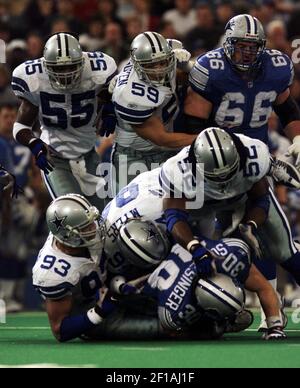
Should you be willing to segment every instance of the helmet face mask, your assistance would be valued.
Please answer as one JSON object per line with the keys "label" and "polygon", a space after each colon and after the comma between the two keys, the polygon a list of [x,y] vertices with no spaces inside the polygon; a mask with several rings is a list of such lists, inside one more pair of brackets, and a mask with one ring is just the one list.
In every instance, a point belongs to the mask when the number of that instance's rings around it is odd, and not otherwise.
{"label": "helmet face mask", "polygon": [[70,194],[58,198],[52,202],[47,211],[46,217],[48,226],[55,239],[66,246],[74,248],[92,248],[101,250],[103,246],[106,233],[105,232],[105,225],[101,218],[100,214],[97,208],[93,207],[84,197],[74,194]]}
{"label": "helmet face mask", "polygon": [[71,91],[79,87],[84,66],[85,63],[82,50],[77,39],[72,36],[72,35],[64,33],[60,33],[51,37],[46,43],[44,51],[44,66],[48,75],[51,86],[56,90],[62,92]]}
{"label": "helmet face mask", "polygon": [[265,50],[266,44],[266,39],[263,27],[259,20],[249,15],[240,15],[231,19],[228,23],[225,29],[225,33],[224,50],[228,60],[238,70],[244,72],[250,71],[258,67],[261,61],[262,56]]}
{"label": "helmet face mask", "polygon": [[150,32],[147,32],[139,35],[135,38],[131,46],[131,58],[136,72],[137,72],[139,79],[156,87],[168,85],[174,79],[176,68],[176,62],[174,53],[172,49],[169,45],[166,39],[159,34]]}
{"label": "helmet face mask", "polygon": [[77,63],[67,64],[63,65],[58,63],[45,62],[45,66],[51,85],[55,90],[62,91],[67,91],[76,89],[80,85],[83,69],[84,59],[83,59]]}

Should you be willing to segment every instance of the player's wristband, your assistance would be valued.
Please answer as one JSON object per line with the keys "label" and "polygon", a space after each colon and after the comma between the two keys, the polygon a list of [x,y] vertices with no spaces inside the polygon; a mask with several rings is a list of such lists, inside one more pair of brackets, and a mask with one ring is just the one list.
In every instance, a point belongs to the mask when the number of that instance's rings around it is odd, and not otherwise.
{"label": "player's wristband", "polygon": [[249,222],[248,220],[247,225],[253,226],[256,231],[258,228],[258,226],[256,222],[252,220],[250,221]]}
{"label": "player's wristband", "polygon": [[193,240],[187,245],[187,249],[191,254],[192,252],[192,250],[194,249],[191,249],[197,245],[200,245],[200,241],[196,239],[194,240]]}
{"label": "player's wristband", "polygon": [[99,325],[103,320],[102,316],[101,315],[101,308],[98,306],[96,306],[96,307],[92,309],[87,312],[87,316],[91,323],[95,325]]}

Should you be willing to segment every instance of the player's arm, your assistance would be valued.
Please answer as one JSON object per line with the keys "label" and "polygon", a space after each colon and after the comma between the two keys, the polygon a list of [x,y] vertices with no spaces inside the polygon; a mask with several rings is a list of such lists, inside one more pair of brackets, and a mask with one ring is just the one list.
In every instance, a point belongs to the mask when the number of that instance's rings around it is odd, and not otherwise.
{"label": "player's arm", "polygon": [[293,143],[288,152],[296,158],[296,166],[300,166],[300,110],[298,105],[294,98],[291,95],[289,87],[282,93],[278,96],[275,102],[274,107],[274,111],[278,116],[280,120],[285,132],[287,136]]}
{"label": "player's arm", "polygon": [[186,210],[186,199],[171,199],[165,199],[163,205],[168,230],[172,235],[175,241],[192,254],[195,263],[197,268],[197,272],[202,275],[207,276],[211,275],[213,271],[213,259],[209,253],[201,244],[199,239],[195,238],[191,227],[189,223],[189,214]]}
{"label": "player's arm", "polygon": [[17,119],[14,125],[13,133],[16,141],[23,145],[28,147],[31,151],[35,158],[37,166],[47,174],[53,170],[53,166],[51,164],[48,160],[48,148],[46,144],[40,139],[35,137],[32,128],[36,121],[38,116],[38,107],[34,105],[26,99],[22,99],[21,105],[18,111]]}
{"label": "player's arm", "polygon": [[267,178],[263,178],[263,179],[256,183],[248,193],[248,198],[249,200],[247,212],[244,219],[242,224],[239,225],[239,229],[241,234],[243,238],[251,247],[255,252],[258,258],[262,258],[262,252],[258,241],[256,235],[257,229],[265,223],[268,218],[270,207],[269,184]]}
{"label": "player's arm", "polygon": [[174,148],[176,149],[191,145],[197,136],[183,133],[171,133],[167,132],[164,126],[159,117],[152,116],[142,124],[133,126],[137,134],[144,139],[150,141],[154,144],[158,146],[169,148]]}
{"label": "player's arm", "polygon": [[72,310],[73,302],[72,296],[70,295],[58,300],[46,299],[46,309],[53,334],[59,342],[66,342],[77,338],[87,333],[98,325],[114,310],[115,306],[114,302],[111,301],[110,295],[107,295],[92,309],[83,314],[74,316],[69,316]]}
{"label": "player's arm", "polygon": [[266,316],[267,323],[268,327],[268,333],[265,339],[271,339],[286,338],[283,329],[284,324],[281,316],[279,299],[275,291],[271,285],[263,276],[254,265],[251,265],[250,271],[248,279],[246,280],[245,287],[248,291],[256,293],[260,301],[262,307]]}
{"label": "player's arm", "polygon": [[199,133],[207,127],[207,123],[212,111],[213,106],[211,102],[203,97],[203,96],[196,92],[190,87],[188,90],[184,105],[184,117],[185,123],[189,131],[194,131]]}

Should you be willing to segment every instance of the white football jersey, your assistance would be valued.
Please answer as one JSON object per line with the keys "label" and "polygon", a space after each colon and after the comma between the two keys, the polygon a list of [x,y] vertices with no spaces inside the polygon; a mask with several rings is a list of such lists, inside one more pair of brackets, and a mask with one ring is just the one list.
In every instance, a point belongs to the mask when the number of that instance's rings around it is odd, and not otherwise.
{"label": "white football jersey", "polygon": [[96,139],[96,131],[93,125],[97,115],[97,96],[102,88],[108,85],[110,81],[116,73],[117,67],[113,58],[101,52],[96,52],[92,53],[84,53],[85,62],[80,86],[72,92],[62,92],[54,90],[51,85],[44,66],[44,62],[43,58],[32,61],[28,61],[22,64],[13,71],[12,88],[16,96],[27,100],[39,108],[39,118],[42,132],[41,139],[61,154],[63,158],[70,159],[76,159],[92,150],[95,145]]}
{"label": "white football jersey", "polygon": [[74,303],[74,312],[85,311],[90,305],[94,305],[98,297],[98,291],[102,288],[105,281],[105,264],[104,260],[99,260],[100,264],[87,257],[80,257],[70,256],[60,251],[56,246],[55,240],[52,234],[50,234],[44,246],[39,253],[37,261],[33,269],[33,285],[42,296],[44,298],[52,300],[59,300],[67,296],[72,296]]}
{"label": "white football jersey", "polygon": [[202,178],[201,174],[195,179],[189,157],[190,147],[186,147],[177,155],[166,162],[161,169],[160,180],[162,186],[165,192],[176,198],[185,198],[192,201],[198,198],[203,198],[204,204],[209,203],[233,199],[243,195],[250,191],[254,184],[258,182],[269,173],[271,165],[269,149],[264,143],[258,140],[252,139],[243,135],[237,135],[240,139],[244,146],[248,157],[245,166],[236,176],[236,177],[226,184],[222,185],[218,183],[204,182],[196,181]]}
{"label": "white football jersey", "polygon": [[107,232],[105,244],[105,254],[107,259],[108,271],[115,273],[121,273],[121,267],[125,264],[125,260],[119,251],[117,240],[121,228],[128,220],[135,219],[140,219],[154,222],[164,229],[166,228],[163,216],[163,192],[159,183],[160,168],[140,175],[119,193],[115,199],[110,202],[102,214],[103,219],[105,220]]}
{"label": "white football jersey", "polygon": [[176,78],[174,77],[172,84],[168,87],[164,86],[154,87],[140,80],[131,61],[123,69],[118,76],[116,85],[112,97],[117,115],[118,121],[116,131],[116,143],[124,147],[140,151],[162,150],[163,148],[156,145],[138,136],[133,126],[142,124],[152,116],[158,116],[164,124],[165,127],[168,132],[173,132],[174,123],[179,111],[179,100],[176,91]]}

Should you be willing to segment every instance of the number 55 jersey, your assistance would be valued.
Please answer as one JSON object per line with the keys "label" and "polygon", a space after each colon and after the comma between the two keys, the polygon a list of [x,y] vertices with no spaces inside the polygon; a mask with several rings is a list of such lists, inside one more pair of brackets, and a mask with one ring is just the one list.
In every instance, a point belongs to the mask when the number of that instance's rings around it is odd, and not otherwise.
{"label": "number 55 jersey", "polygon": [[97,96],[103,87],[107,87],[110,81],[116,73],[117,67],[114,59],[107,55],[100,52],[84,53],[84,66],[80,86],[76,89],[70,92],[61,92],[53,89],[49,81],[49,78],[45,70],[43,58],[32,61],[28,61],[22,64],[14,70],[12,80],[12,88],[17,97],[27,100],[32,104],[39,108],[39,118],[42,132],[41,139],[57,151],[64,159],[76,159],[92,150],[95,144],[96,138],[96,131],[93,125],[97,115]]}

